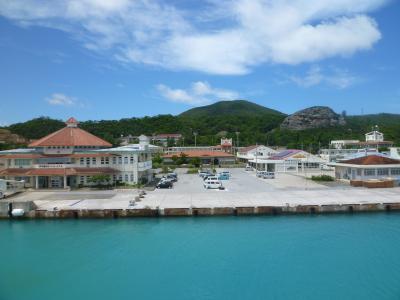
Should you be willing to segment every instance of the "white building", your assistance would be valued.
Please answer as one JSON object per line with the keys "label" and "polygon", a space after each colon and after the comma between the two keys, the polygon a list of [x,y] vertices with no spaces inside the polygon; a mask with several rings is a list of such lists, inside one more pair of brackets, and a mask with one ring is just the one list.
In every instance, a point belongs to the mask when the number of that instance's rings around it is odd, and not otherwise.
{"label": "white building", "polygon": [[27,149],[19,149],[4,151],[0,151],[0,179],[17,180],[24,180],[27,187],[40,188],[73,188],[92,185],[91,178],[98,175],[110,175],[110,183],[122,182],[132,184],[152,179],[152,166],[151,147],[157,146],[149,146],[147,138],[142,136],[139,144],[115,148],[109,143],[79,128],[78,123],[73,117],[66,122],[66,127],[31,143]]}
{"label": "white building", "polygon": [[247,163],[252,160],[257,159],[255,158],[263,159],[267,158],[277,153],[277,151],[273,149],[263,145],[252,145],[254,146],[250,146],[239,149],[237,153],[237,157],[239,161]]}
{"label": "white building", "polygon": [[384,141],[384,137],[383,133],[380,132],[376,130],[374,130],[370,132],[365,134],[365,141],[368,142],[382,142]]}
{"label": "white building", "polygon": [[339,149],[333,148],[335,149],[321,149],[320,152],[319,156],[323,159],[328,162],[335,162],[337,161],[350,159],[359,154],[375,154],[379,153],[377,148],[366,148],[362,149],[354,148],[337,148]]}
{"label": "white building", "polygon": [[269,157],[261,158],[263,157],[257,157],[249,161],[249,165],[253,167],[258,170],[264,170],[274,172],[295,172],[311,170],[317,170],[321,169],[322,165],[326,165],[326,161],[319,157],[305,151],[301,150],[292,149],[282,151]]}
{"label": "white building", "polygon": [[364,181],[371,180],[386,179],[391,178],[400,181],[400,160],[393,159],[382,155],[365,155],[360,157],[353,159],[345,161],[327,164],[335,168],[335,175],[337,179],[358,180]]}

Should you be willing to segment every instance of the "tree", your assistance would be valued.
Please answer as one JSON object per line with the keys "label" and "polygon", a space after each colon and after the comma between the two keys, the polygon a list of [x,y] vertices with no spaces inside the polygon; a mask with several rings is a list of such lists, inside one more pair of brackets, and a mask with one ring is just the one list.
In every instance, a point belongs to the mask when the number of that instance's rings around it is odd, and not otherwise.
{"label": "tree", "polygon": [[187,164],[187,157],[189,156],[185,155],[187,154],[181,153],[176,162],[178,165]]}
{"label": "tree", "polygon": [[99,175],[95,175],[89,178],[89,182],[92,183],[97,186],[105,186],[109,184],[111,180],[111,177],[108,175],[101,174]]}
{"label": "tree", "polygon": [[197,168],[200,167],[201,163],[201,162],[200,158],[196,157],[194,159],[193,157],[190,161],[190,165],[191,164]]}

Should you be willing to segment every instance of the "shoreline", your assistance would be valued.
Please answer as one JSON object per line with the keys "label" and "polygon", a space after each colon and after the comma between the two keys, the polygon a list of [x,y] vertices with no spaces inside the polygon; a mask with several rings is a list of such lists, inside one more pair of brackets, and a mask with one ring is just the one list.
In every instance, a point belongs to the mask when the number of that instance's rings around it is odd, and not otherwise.
{"label": "shoreline", "polygon": [[[159,217],[185,217],[208,216],[249,216],[272,215],[319,214],[356,213],[375,212],[391,212],[400,211],[400,202],[390,202],[386,203],[365,203],[343,204],[311,205],[281,206],[248,206],[226,207],[200,207],[148,208],[116,209],[79,209],[47,210],[35,209],[28,211],[22,217],[11,217],[9,212],[5,215],[3,209],[3,214],[0,215],[0,219],[11,219],[15,220],[22,219],[90,219],[101,218],[108,219],[112,218]],[[26,207],[27,202],[19,203],[13,203],[14,208]]]}

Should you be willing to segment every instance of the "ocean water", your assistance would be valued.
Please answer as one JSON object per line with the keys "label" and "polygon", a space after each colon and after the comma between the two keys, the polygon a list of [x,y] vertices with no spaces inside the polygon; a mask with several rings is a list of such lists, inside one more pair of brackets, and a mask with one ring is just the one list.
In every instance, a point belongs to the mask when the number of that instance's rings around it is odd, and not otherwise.
{"label": "ocean water", "polygon": [[93,220],[60,220],[0,221],[0,300],[27,299],[178,299],[385,299],[400,299],[400,214],[375,214],[306,216],[225,217]]}

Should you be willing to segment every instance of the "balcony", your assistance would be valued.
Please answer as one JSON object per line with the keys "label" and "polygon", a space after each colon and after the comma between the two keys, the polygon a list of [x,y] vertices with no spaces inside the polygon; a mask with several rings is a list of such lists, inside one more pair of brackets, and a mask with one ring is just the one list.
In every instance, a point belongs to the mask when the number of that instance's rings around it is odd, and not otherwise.
{"label": "balcony", "polygon": [[78,165],[74,164],[35,164],[34,163],[33,168],[42,169],[51,169],[58,168],[56,169],[70,168],[79,167]]}

